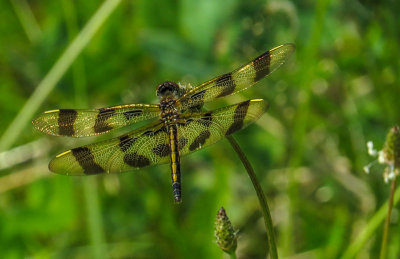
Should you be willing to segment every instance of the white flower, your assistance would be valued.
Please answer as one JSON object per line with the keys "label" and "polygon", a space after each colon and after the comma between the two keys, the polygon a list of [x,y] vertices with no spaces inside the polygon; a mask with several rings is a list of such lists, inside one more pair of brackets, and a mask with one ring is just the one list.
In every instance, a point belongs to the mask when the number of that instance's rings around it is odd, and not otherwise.
{"label": "white flower", "polygon": [[377,159],[371,162],[367,165],[363,167],[365,173],[369,174],[370,172],[370,168],[375,164],[378,162],[380,164],[386,164],[387,166],[385,170],[383,175],[385,183],[387,183],[398,175],[398,172],[399,171],[395,170],[394,163],[390,161],[388,161],[385,157],[385,155],[383,150],[379,150],[374,149],[374,146],[372,141],[368,141],[367,143],[368,153],[370,156],[377,157]]}
{"label": "white flower", "polygon": [[386,183],[390,182],[388,181],[394,179],[396,176],[396,172],[394,166],[395,165],[389,164],[387,168],[385,170],[384,175],[383,173],[385,183]]}
{"label": "white flower", "polygon": [[377,150],[375,150],[373,146],[373,142],[372,141],[368,141],[367,143],[368,153],[370,156],[374,156],[374,158],[377,154]]}
{"label": "white flower", "polygon": [[376,162],[383,163],[381,160],[383,157],[383,153],[382,151],[378,151],[375,149],[372,141],[368,141],[367,144],[368,153],[369,155],[374,157],[378,156],[378,160],[375,160],[371,162],[367,165],[363,167],[364,171],[368,174],[370,173],[370,169]]}

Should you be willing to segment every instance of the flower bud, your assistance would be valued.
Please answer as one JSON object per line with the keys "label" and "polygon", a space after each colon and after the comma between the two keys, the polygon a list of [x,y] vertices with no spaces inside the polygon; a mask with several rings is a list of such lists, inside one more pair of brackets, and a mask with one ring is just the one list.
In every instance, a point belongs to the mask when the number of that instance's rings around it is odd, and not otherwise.
{"label": "flower bud", "polygon": [[218,212],[215,222],[215,234],[218,246],[225,252],[229,254],[230,254],[234,253],[237,247],[237,235],[233,228],[233,227],[228,217],[227,217],[225,209],[222,206],[221,208]]}

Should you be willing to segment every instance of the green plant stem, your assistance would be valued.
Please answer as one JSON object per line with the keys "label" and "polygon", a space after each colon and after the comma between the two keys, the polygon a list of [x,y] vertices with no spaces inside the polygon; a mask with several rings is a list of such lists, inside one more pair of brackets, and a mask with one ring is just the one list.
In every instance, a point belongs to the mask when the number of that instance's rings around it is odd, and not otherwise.
{"label": "green plant stem", "polygon": [[289,199],[288,206],[288,216],[286,221],[283,225],[282,233],[280,236],[282,247],[282,255],[287,256],[293,254],[296,249],[296,244],[293,239],[296,229],[294,225],[294,215],[296,215],[300,206],[298,191],[298,182],[296,178],[296,169],[301,166],[307,139],[307,127],[311,109],[310,101],[312,94],[311,88],[313,76],[315,72],[319,58],[318,57],[318,52],[325,24],[326,14],[330,0],[316,1],[314,13],[315,14],[310,31],[310,36],[306,44],[303,52],[298,52],[298,60],[304,60],[305,66],[297,82],[299,89],[298,95],[300,96],[296,112],[296,118],[293,123],[292,130],[293,134],[288,144],[291,148],[291,152],[288,161],[289,165],[289,169],[287,173],[288,182],[287,187],[287,194]]}
{"label": "green plant stem", "polygon": [[[388,204],[390,202],[386,202],[374,215],[352,243],[347,247],[343,254],[342,259],[347,259],[354,258],[358,252],[363,246],[368,239],[373,235],[374,235],[376,230],[385,218],[386,214],[387,216]],[[400,187],[398,187],[395,192],[393,199],[393,205],[395,205],[399,202],[400,198]]]}
{"label": "green plant stem", "polygon": [[277,259],[278,255],[277,250],[273,228],[272,220],[266,197],[261,187],[254,171],[250,163],[233,136],[226,136],[229,142],[235,151],[238,155],[244,166],[251,180],[257,195],[262,211],[268,237],[268,240],[270,256],[273,259]]}
{"label": "green plant stem", "polygon": [[236,252],[232,253],[229,254],[230,258],[231,259],[236,259],[237,258],[236,253]]}
{"label": "green plant stem", "polygon": [[[81,57],[77,57],[71,68],[72,70],[72,74],[74,86],[75,97],[75,101],[78,107],[87,106],[88,104],[87,92],[86,81],[85,68],[82,55]],[[73,1],[67,0],[61,0],[62,5],[66,19],[66,25],[68,33],[68,37],[71,42],[79,31],[77,14],[76,13],[76,9]]]}
{"label": "green plant stem", "polygon": [[390,220],[393,206],[393,202],[396,185],[397,179],[397,177],[395,177],[392,181],[390,195],[388,203],[388,208],[385,223],[383,235],[382,240],[380,255],[380,259],[384,259],[386,258],[387,250],[387,245],[388,235],[390,224]]}
{"label": "green plant stem", "polygon": [[97,188],[97,182],[95,177],[88,177],[83,179],[83,189],[84,193],[85,205],[87,212],[87,219],[88,231],[90,236],[90,240],[92,245],[92,254],[91,258],[100,259],[107,258],[107,252],[105,249],[105,238],[103,228],[101,215],[100,210],[100,201]]}
{"label": "green plant stem", "polygon": [[12,0],[11,2],[17,16],[30,42],[33,43],[39,41],[42,35],[42,33],[39,25],[27,1],[25,0]]}
{"label": "green plant stem", "polygon": [[[99,196],[97,178],[90,177],[82,179],[86,213],[85,214],[87,223],[86,225],[89,238],[91,245],[91,258],[100,259],[107,258],[107,252],[105,248],[106,241],[105,237],[102,217],[101,212],[101,204]],[[76,59],[72,66],[72,74],[75,93],[75,102],[78,107],[87,106],[88,100],[87,101],[86,78],[84,69],[84,65],[82,57]],[[74,2],[69,0],[63,0],[61,1],[65,16],[69,40],[72,40],[73,38],[79,31]]]}
{"label": "green plant stem", "polygon": [[23,129],[24,130],[25,126],[32,118],[34,114],[54,87],[55,85],[65,73],[77,57],[87,45],[94,35],[109,16],[113,10],[117,7],[121,0],[105,0],[74,40],[67,48],[43,79],[22,108],[8,127],[0,139],[0,151],[6,150],[12,146]]}

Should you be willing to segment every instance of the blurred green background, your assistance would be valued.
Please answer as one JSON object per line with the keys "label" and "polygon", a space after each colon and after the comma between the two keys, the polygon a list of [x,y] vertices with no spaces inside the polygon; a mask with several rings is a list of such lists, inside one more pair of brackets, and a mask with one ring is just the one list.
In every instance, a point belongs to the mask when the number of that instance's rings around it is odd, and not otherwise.
{"label": "blurred green background", "polygon": [[[165,0],[108,0],[103,10],[112,11],[109,17],[103,12],[99,17],[105,21],[91,38],[88,31],[82,30],[103,2],[91,0],[81,1],[64,0],[50,1],[8,0],[0,3],[0,258],[226,258],[215,243],[213,224],[218,209],[223,205],[239,233],[237,255],[241,258],[266,258],[268,253],[267,236],[255,192],[240,161],[226,140],[181,159],[182,172],[183,204],[173,205],[168,164],[119,175],[84,177],[56,176],[48,171],[47,164],[57,153],[98,139],[74,139],[50,137],[34,130],[30,122],[33,117],[46,110],[61,108],[95,108],[130,103],[156,103],[155,89],[158,83],[168,80],[195,85],[238,67],[269,49],[287,42],[294,42],[298,49],[284,66],[251,89],[206,106],[211,109],[251,98],[264,98],[270,102],[270,110],[256,123],[234,135],[253,165],[268,199],[274,223],[279,252],[281,258],[339,258],[345,254],[350,258],[377,258],[382,237],[382,221],[359,248],[349,253],[350,247],[388,198],[390,187],[382,179],[383,166],[375,165],[368,176],[362,168],[374,159],[367,155],[366,142],[371,139],[379,149],[383,145],[387,129],[399,122],[400,26],[400,1],[315,1]],[[389,258],[400,258],[400,228],[398,205],[393,212],[388,249]],[[83,51],[65,55],[63,60],[58,60],[79,32],[87,37],[88,45],[82,44]],[[57,61],[66,67],[53,69]],[[29,99],[29,106],[22,110]]]}

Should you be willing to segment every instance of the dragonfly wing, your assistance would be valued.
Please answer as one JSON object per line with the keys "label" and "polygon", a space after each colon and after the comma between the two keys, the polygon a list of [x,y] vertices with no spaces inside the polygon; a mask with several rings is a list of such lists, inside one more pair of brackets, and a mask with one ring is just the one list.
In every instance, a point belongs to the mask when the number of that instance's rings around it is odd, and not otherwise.
{"label": "dragonfly wing", "polygon": [[209,112],[193,114],[187,117],[184,122],[178,126],[178,137],[179,151],[181,155],[184,155],[215,143],[226,136],[244,128],[255,121],[267,110],[268,106],[267,102],[261,99],[253,99],[255,100],[250,100]]}
{"label": "dragonfly wing", "polygon": [[132,104],[128,105],[123,105],[98,109],[63,109],[48,111],[43,113],[33,120],[33,125],[39,130],[50,135],[61,136],[80,137],[97,135],[141,121],[157,117],[160,112],[158,105],[139,104]]}
{"label": "dragonfly wing", "polygon": [[[161,120],[149,126],[146,126],[120,137],[72,149],[65,152],[57,156],[49,163],[49,169],[56,173],[70,175],[86,175],[104,173],[118,173],[141,168],[152,165],[166,163],[170,162],[169,155],[170,151],[169,146],[169,138],[165,124]],[[180,155],[184,155],[212,144],[225,137],[245,127],[259,118],[266,110],[268,106],[264,100],[260,99],[256,99],[243,102],[213,111],[201,113],[191,113],[180,119],[183,122],[178,124],[178,146]]]}
{"label": "dragonfly wing", "polygon": [[165,125],[159,121],[150,126],[146,126],[129,133],[116,138],[72,149],[60,154],[50,162],[49,169],[56,173],[68,175],[86,175],[104,173],[118,173],[137,169],[156,164],[165,163],[169,162],[169,144],[167,131]]}
{"label": "dragonfly wing", "polygon": [[184,94],[177,102],[182,106],[181,110],[185,110],[190,107],[197,106],[214,99],[215,98],[219,98],[236,93],[253,85],[263,78],[271,73],[283,64],[290,56],[295,51],[295,44],[284,44],[268,51],[264,53],[247,64],[229,73],[217,77],[211,80],[206,82]]}

